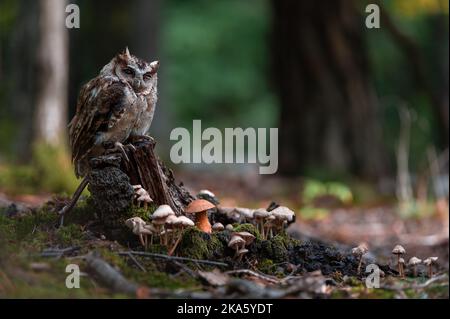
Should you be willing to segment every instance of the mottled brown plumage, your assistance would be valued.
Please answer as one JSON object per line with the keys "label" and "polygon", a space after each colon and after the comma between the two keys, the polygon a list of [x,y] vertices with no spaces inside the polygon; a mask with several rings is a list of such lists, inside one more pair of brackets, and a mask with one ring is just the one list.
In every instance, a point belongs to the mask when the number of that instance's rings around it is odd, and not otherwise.
{"label": "mottled brown plumage", "polygon": [[101,155],[110,150],[112,145],[120,149],[126,158],[122,143],[126,143],[128,139],[145,135],[150,127],[152,121],[157,99],[157,72],[159,65],[158,61],[148,63],[130,54],[127,48],[123,53],[116,55],[108,64],[104,66],[99,75],[82,87],[77,102],[76,113],[69,125],[69,138],[75,170],[77,177],[84,177],[69,203],[60,211],[61,217],[61,225],[63,225],[64,215],[74,207],[82,192],[89,182],[89,160],[93,157]]}
{"label": "mottled brown plumage", "polygon": [[98,76],[90,81],[81,89],[77,103],[76,113],[69,125],[69,137],[72,150],[72,158],[75,165],[75,172],[78,177],[86,175],[89,170],[88,159],[105,153],[105,145],[120,145],[127,142],[129,137],[145,135],[150,127],[152,121],[157,99],[157,70],[159,65],[157,61],[148,63],[130,54],[127,48],[123,53],[117,55],[103,68]]}

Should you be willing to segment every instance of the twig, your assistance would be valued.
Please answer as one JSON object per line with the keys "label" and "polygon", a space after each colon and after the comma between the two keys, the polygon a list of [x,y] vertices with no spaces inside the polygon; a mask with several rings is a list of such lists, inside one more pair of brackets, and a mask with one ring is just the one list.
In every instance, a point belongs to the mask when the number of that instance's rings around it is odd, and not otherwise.
{"label": "twig", "polygon": [[[384,286],[380,288],[382,289],[389,290],[400,291],[408,289],[423,289],[435,282],[443,279],[447,277],[447,276],[448,275],[445,274],[432,278],[421,284],[408,286],[401,286],[403,287],[395,286]],[[445,284],[448,285],[448,283]]]}
{"label": "twig", "polygon": [[107,286],[113,290],[120,293],[124,293],[129,295],[136,296],[139,286],[129,281],[121,274],[109,264],[101,258],[95,254],[91,253],[86,257],[86,261],[88,266],[94,273],[98,279],[102,282]]}
{"label": "twig", "polygon": [[122,255],[127,255],[129,254],[136,255],[149,258],[158,258],[170,260],[181,261],[186,261],[205,264],[219,266],[228,267],[229,265],[225,263],[207,260],[189,258],[185,257],[172,256],[161,254],[136,251],[127,251],[125,252],[120,252],[117,254]]}
{"label": "twig", "polygon": [[127,256],[135,263],[138,268],[140,268],[141,271],[146,272],[145,266],[144,268],[140,262],[139,264],[139,261],[130,253],[128,253]]}
{"label": "twig", "polygon": [[245,274],[253,276],[267,281],[271,283],[277,284],[281,282],[280,281],[269,277],[258,273],[248,269],[238,269],[240,270],[236,270],[226,271],[225,274]]}
{"label": "twig", "polygon": [[199,277],[197,273],[185,265],[175,260],[171,261],[177,266],[180,268],[190,276],[196,279]]}

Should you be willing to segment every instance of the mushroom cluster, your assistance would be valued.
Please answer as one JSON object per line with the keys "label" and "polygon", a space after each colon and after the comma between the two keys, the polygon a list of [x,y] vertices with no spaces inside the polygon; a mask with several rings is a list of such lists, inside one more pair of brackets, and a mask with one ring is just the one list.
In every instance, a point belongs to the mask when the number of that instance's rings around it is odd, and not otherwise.
{"label": "mushroom cluster", "polygon": [[[433,276],[433,264],[435,264],[439,257],[429,257],[423,261],[417,257],[413,256],[408,261],[407,265],[412,267],[414,277],[418,276],[417,275],[417,269],[418,265],[423,264],[427,266],[428,270],[428,275],[431,279]],[[406,261],[400,256],[406,254],[406,250],[400,245],[396,245],[392,251],[392,255],[393,254],[397,256],[397,260],[398,272],[400,277],[405,277],[405,269]]]}
{"label": "mushroom cluster", "polygon": [[243,256],[247,253],[248,253],[248,249],[245,248],[252,244],[255,239],[255,236],[248,232],[235,232],[233,233],[232,233],[230,241],[228,243],[228,247],[229,247],[235,250],[235,254],[234,257],[235,257],[237,261],[241,261]]}
{"label": "mushroom cluster", "polygon": [[177,217],[171,207],[167,205],[160,205],[150,217],[152,223],[148,224],[140,217],[133,217],[126,220],[125,224],[131,229],[134,234],[138,235],[141,243],[147,250],[148,244],[147,236],[151,236],[150,244],[153,244],[153,236],[159,236],[159,243],[167,247],[170,255],[172,254],[179,242],[182,236],[182,233],[185,228],[194,226],[194,222],[185,216],[181,216]]}

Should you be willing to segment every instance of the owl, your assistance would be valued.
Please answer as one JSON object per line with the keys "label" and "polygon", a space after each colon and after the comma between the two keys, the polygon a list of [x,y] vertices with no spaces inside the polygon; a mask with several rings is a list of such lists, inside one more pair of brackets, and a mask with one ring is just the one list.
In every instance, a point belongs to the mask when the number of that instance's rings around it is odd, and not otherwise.
{"label": "owl", "polygon": [[99,75],[83,86],[78,97],[76,112],[69,125],[69,138],[75,170],[77,177],[86,176],[89,170],[88,162],[90,158],[104,154],[112,146],[120,150],[126,157],[123,144],[130,138],[134,137],[145,136],[150,127],[153,117],[157,100],[157,73],[159,65],[158,61],[149,63],[138,58],[130,53],[127,47],[123,52],[118,54],[106,65],[102,69]]}

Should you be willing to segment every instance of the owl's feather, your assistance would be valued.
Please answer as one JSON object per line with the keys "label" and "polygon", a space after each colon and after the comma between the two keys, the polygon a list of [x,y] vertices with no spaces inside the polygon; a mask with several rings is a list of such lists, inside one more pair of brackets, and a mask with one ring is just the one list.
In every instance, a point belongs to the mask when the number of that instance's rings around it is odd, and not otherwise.
{"label": "owl's feather", "polygon": [[[99,133],[109,131],[117,123],[125,112],[127,104],[131,101],[127,97],[130,91],[127,84],[113,77],[97,77],[90,81],[81,89],[77,104],[77,109],[76,114],[69,125],[69,131],[70,143],[72,150],[72,160],[76,165],[84,159],[91,151],[93,147],[97,145],[96,140]],[[78,176],[83,175],[80,169],[76,167],[76,172]]]}
{"label": "owl's feather", "polygon": [[88,162],[91,157],[102,155],[105,150],[104,142],[123,143],[132,135],[142,135],[146,133],[151,123],[157,99],[157,70],[159,65],[157,61],[148,63],[136,57],[125,51],[112,59],[110,63],[104,66],[98,76],[82,87],[77,102],[76,113],[69,125],[69,139],[72,152],[72,159],[75,165],[75,172],[78,177],[87,175],[89,167]]}

